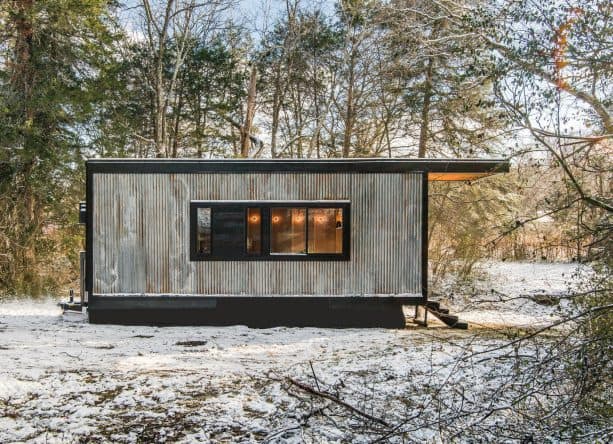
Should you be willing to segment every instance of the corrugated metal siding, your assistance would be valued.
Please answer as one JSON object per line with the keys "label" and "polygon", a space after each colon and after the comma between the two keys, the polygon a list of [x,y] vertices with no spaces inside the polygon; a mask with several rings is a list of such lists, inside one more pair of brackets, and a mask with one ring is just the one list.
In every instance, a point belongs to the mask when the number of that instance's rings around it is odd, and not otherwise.
{"label": "corrugated metal siding", "polygon": [[[421,291],[421,235],[422,175],[418,173],[342,173],[326,174],[298,173],[232,174],[228,173],[192,174],[97,174],[93,176],[93,238],[94,294],[181,294],[284,295],[419,295]],[[189,257],[189,204],[191,200],[252,200],[334,200],[347,199],[351,201],[351,260],[343,262],[291,261],[230,261],[190,262]]]}

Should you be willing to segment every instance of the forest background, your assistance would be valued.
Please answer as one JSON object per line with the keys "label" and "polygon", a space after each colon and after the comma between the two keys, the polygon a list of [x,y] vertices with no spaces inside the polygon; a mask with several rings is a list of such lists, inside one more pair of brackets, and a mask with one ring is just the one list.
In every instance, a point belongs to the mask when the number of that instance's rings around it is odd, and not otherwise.
{"label": "forest background", "polygon": [[435,183],[431,188],[430,253],[434,284],[450,275],[467,278],[480,258],[589,261],[610,266],[611,236],[611,3],[599,0],[572,2],[545,1],[343,0],[339,2],[288,0],[284,2],[211,0],[7,0],[0,5],[0,290],[4,294],[47,294],[64,290],[78,279],[78,252],[83,247],[83,229],[78,223],[78,202],[84,198],[84,159],[92,157],[295,158],[380,157],[504,157],[513,160],[511,174],[471,183]]}

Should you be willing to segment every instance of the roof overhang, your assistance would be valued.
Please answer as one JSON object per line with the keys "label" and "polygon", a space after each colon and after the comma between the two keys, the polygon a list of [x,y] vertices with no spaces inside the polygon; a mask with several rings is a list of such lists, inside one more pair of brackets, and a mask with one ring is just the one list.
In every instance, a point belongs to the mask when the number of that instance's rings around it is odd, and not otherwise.
{"label": "roof overhang", "polygon": [[428,181],[473,181],[482,178],[490,176],[494,174],[500,173],[503,171],[497,171],[495,172],[485,172],[481,173],[475,172],[471,173],[465,172],[428,172]]}
{"label": "roof overhang", "polygon": [[346,172],[371,173],[427,172],[429,181],[471,181],[494,174],[509,172],[509,161],[502,159],[418,159],[396,158],[354,158],[332,159],[213,159],[155,159],[106,158],[102,159],[90,159],[86,161],[88,171],[94,173],[203,173],[207,172],[224,173],[290,172],[301,173],[341,173]]}

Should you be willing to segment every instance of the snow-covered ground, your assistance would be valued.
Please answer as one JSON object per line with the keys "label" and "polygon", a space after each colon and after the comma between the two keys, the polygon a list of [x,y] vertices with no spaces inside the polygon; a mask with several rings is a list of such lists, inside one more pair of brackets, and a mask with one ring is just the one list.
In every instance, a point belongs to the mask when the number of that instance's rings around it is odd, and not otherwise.
{"label": "snow-covered ground", "polygon": [[[146,327],[91,325],[79,316],[62,314],[53,300],[35,301],[1,301],[0,306],[0,442],[166,442],[331,442],[364,441],[383,436],[390,430],[404,430],[406,441],[437,442],[443,440],[437,427],[428,425],[436,413],[431,390],[441,382],[484,388],[492,386],[490,363],[477,361],[458,365],[458,358],[500,344],[503,337],[481,329],[462,331],[434,327],[426,329],[409,326],[404,330],[287,328],[251,329],[244,327]],[[559,294],[565,291],[575,267],[571,264],[528,264],[494,263],[486,265],[487,277],[478,285],[495,292],[480,295],[481,300],[495,299],[500,291],[511,297],[534,294]],[[555,307],[539,305],[525,299],[513,299],[500,311],[491,303],[470,304],[460,317],[484,325],[531,325],[555,317]],[[388,424],[372,423],[362,415],[328,399],[313,397],[292,383],[291,379],[336,395],[359,411],[373,416]],[[403,418],[419,417],[419,431],[401,425]],[[452,302],[460,308],[460,298],[455,297]],[[371,423],[369,430],[360,428]]]}
{"label": "snow-covered ground", "polygon": [[[563,296],[576,288],[586,276],[590,276],[590,269],[586,266],[574,263],[497,262],[487,262],[479,266],[480,276],[471,282],[469,286],[461,286],[453,295],[453,290],[446,293],[442,299],[448,302],[454,313],[460,315],[461,319],[468,321],[472,327],[525,327],[538,328],[549,324],[557,319],[560,311],[566,309],[568,302]],[[548,300],[551,305],[534,303],[535,299]]]}

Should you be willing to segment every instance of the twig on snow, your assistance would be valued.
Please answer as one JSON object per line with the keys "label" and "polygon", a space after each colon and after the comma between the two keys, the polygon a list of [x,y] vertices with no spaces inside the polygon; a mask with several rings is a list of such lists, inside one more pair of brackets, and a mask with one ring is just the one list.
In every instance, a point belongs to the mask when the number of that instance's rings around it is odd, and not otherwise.
{"label": "twig on snow", "polygon": [[319,386],[318,380],[315,373],[312,363],[312,361],[309,361],[310,368],[311,368],[314,380],[318,391],[322,391],[321,390]]}
{"label": "twig on snow", "polygon": [[382,419],[371,415],[343,401],[337,397],[329,393],[322,391],[318,390],[303,383],[295,380],[287,376],[286,380],[293,385],[310,394],[324,398],[334,402],[357,414],[358,415],[389,428],[391,425]]}

